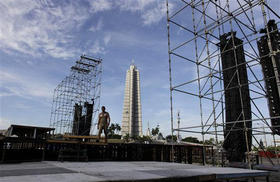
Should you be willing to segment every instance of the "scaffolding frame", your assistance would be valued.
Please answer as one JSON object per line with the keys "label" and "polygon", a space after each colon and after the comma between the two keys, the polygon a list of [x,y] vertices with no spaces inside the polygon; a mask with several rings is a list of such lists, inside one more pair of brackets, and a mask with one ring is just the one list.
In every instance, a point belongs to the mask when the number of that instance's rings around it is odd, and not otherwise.
{"label": "scaffolding frame", "polygon": [[[223,87],[223,70],[221,67],[221,53],[218,45],[220,35],[230,32],[232,39],[235,32],[243,42],[240,46],[244,46],[245,62],[248,73],[248,83],[252,108],[252,120],[246,120],[227,122],[227,124],[234,124],[240,122],[244,123],[244,130],[246,138],[247,154],[247,162],[250,168],[250,150],[248,144],[247,134],[248,130],[252,130],[252,141],[254,141],[264,150],[256,137],[258,135],[264,135],[268,134],[272,135],[275,148],[276,144],[273,128],[269,121],[274,118],[269,116],[268,110],[261,107],[260,102],[267,102],[267,95],[264,84],[265,78],[258,70],[260,67],[260,58],[257,48],[257,41],[262,35],[258,34],[261,28],[266,28],[268,40],[268,45],[270,53],[265,56],[271,56],[273,62],[275,62],[275,54],[280,52],[280,50],[273,51],[271,46],[270,37],[271,32],[268,31],[268,19],[275,19],[279,27],[280,17],[267,0],[240,0],[234,1],[224,0],[180,0],[176,1],[177,9],[171,12],[168,0],[166,0],[167,15],[168,51],[170,95],[170,116],[172,137],[175,131],[200,134],[204,145],[206,135],[214,136],[216,146],[221,147],[219,141],[222,137],[225,131],[225,105],[224,96],[225,90],[229,90],[234,88]],[[199,110],[200,124],[174,128],[174,106],[176,102],[175,96],[179,93],[197,99]],[[184,80],[178,73],[183,68],[189,67],[196,72],[195,78]],[[246,128],[246,122],[252,122],[252,128]],[[276,74],[276,81],[280,91],[280,81]],[[244,64],[238,64],[235,57],[236,68]],[[279,165],[278,152],[276,148],[277,162]],[[241,87],[238,76],[239,91]],[[181,126],[183,126],[185,121],[181,120]],[[258,20],[262,19],[262,25]],[[206,113],[208,107],[212,107]],[[195,84],[197,90],[193,89]],[[275,164],[269,159],[273,166]],[[244,107],[241,112],[244,114]],[[182,111],[182,108],[176,108]],[[175,65],[180,62],[179,66]],[[232,131],[233,126],[228,134]],[[182,62],[186,65],[182,66]],[[235,46],[234,51],[238,46]]]}
{"label": "scaffolding frame", "polygon": [[[101,86],[102,68],[102,59],[82,55],[79,60],[76,61],[74,66],[72,66],[70,70],[70,74],[63,79],[57,86],[54,90],[50,122],[50,127],[55,128],[55,134],[66,134],[73,135],[73,121],[75,109],[75,104],[83,105],[87,102],[93,105],[92,119],[92,123],[94,122],[99,111],[100,103]],[[93,134],[96,123],[96,122],[92,125],[90,133]],[[81,114],[86,114],[84,109]]]}

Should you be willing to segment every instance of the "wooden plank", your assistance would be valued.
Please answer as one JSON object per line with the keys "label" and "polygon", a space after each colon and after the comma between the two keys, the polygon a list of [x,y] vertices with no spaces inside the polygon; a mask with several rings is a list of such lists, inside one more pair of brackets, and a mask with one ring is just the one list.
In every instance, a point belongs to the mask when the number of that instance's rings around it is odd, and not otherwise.
{"label": "wooden plank", "polygon": [[[98,136],[96,135],[89,136],[85,136],[71,135],[63,135],[63,138],[67,138],[78,139],[98,139]],[[105,139],[105,137],[101,137],[100,139]]]}
{"label": "wooden plank", "polygon": [[47,140],[47,143],[62,143],[75,144],[79,143],[79,141],[75,141],[63,140]]}
{"label": "wooden plank", "polygon": [[82,144],[93,145],[108,145],[108,143],[102,142],[85,142]]}

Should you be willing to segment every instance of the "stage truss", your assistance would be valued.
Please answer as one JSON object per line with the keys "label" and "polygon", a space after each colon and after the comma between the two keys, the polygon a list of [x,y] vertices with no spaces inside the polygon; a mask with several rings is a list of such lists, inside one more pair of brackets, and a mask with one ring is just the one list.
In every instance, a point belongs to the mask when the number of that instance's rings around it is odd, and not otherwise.
{"label": "stage truss", "polygon": [[[259,33],[261,29],[266,28],[269,20],[274,19],[279,28],[280,19],[279,12],[279,5],[277,1],[255,0],[238,0],[234,1],[226,0],[181,0],[166,2],[167,8],[168,49],[169,61],[169,70],[171,113],[171,125],[172,137],[174,131],[177,131],[201,135],[203,142],[212,135],[215,139],[215,144],[219,148],[224,140],[225,122],[225,109],[223,77],[220,48],[219,49],[220,36],[231,31],[232,36],[236,31],[236,36],[243,41],[248,79],[252,112],[252,128],[244,128],[245,132],[252,129],[252,137],[253,143],[256,147],[260,146],[260,136],[271,135],[275,146],[275,136],[272,131],[273,127],[270,122],[271,118],[267,106],[267,96],[265,88],[264,79],[260,63],[260,57],[257,45],[257,42],[263,34]],[[193,122],[184,120],[181,116],[181,127],[175,129],[174,122],[174,110],[179,108],[183,116],[184,110],[183,108],[187,108],[189,113],[192,110],[194,115],[198,115],[199,119]],[[275,56],[280,50],[270,51],[270,56]],[[185,100],[185,105],[179,104],[178,100]],[[271,6],[274,2],[275,7]],[[249,164],[251,160],[247,160]],[[248,148],[247,152],[250,153]]]}
{"label": "stage truss", "polygon": [[[55,89],[54,91],[50,122],[50,127],[55,128],[55,134],[73,134],[72,126],[73,128],[74,108],[75,104],[78,104],[82,106],[87,102],[90,104],[93,104],[92,121],[93,123],[97,117],[99,111],[100,103],[101,84],[102,68],[102,61],[103,60],[82,55],[79,60],[76,61],[74,66],[72,66],[70,71],[70,75],[65,77]],[[93,133],[94,127],[96,125],[92,125],[91,133]],[[82,114],[86,114],[84,109]]]}

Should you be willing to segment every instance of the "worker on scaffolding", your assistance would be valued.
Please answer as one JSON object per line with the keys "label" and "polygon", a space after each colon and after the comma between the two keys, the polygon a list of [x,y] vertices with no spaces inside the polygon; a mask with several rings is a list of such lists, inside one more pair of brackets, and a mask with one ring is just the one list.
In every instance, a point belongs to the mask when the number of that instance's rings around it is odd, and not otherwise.
{"label": "worker on scaffolding", "polygon": [[105,138],[105,143],[107,143],[107,130],[110,123],[110,117],[109,113],[104,110],[106,110],[105,106],[103,106],[101,107],[102,111],[99,115],[98,123],[97,127],[99,131],[98,134],[98,138],[100,141],[102,130],[104,130]]}

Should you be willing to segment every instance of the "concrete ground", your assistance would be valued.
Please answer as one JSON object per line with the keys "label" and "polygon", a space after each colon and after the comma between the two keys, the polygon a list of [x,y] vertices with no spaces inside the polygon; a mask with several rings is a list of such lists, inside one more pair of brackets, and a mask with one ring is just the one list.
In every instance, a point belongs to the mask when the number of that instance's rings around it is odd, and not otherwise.
{"label": "concrete ground", "polygon": [[[269,174],[268,172],[262,171],[231,168],[226,168],[208,167],[195,165],[160,162],[67,162],[46,161],[34,163],[4,164],[0,164],[0,182],[13,182],[17,181],[26,182],[48,182],[52,181],[59,182],[84,182],[107,181],[150,181],[148,182],[157,181],[186,181],[190,182],[195,181],[213,181],[216,179],[221,179],[251,176],[264,176]],[[260,178],[255,178],[262,180],[266,179],[264,177]]]}
{"label": "concrete ground", "polygon": [[275,166],[273,168],[272,165],[267,158],[262,157],[261,159],[260,157],[260,162],[263,166],[264,165],[263,169],[267,168],[268,169],[275,169],[277,170],[278,168],[278,172],[271,172],[270,177],[270,182],[280,182],[280,167],[279,162],[280,164],[280,159],[272,158],[271,159],[273,162]]}

